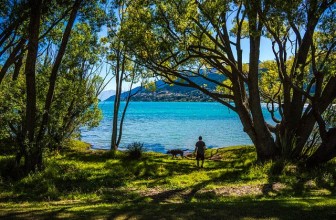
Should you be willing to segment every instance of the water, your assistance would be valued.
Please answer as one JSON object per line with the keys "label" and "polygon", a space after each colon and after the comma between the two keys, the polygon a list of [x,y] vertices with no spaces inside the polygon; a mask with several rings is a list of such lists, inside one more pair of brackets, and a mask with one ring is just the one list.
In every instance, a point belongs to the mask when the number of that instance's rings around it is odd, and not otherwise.
{"label": "water", "polygon": [[[127,111],[124,123],[123,132],[120,148],[123,149],[129,144],[135,142],[142,142],[148,151],[165,152],[169,149],[179,148],[193,150],[194,146],[200,135],[202,136],[208,148],[214,148],[238,145],[253,144],[243,129],[237,114],[226,107],[218,103],[196,102],[131,102]],[[100,149],[109,149],[111,137],[113,110],[113,102],[102,102],[98,105],[102,110],[103,114],[103,118],[99,126],[90,130],[84,128],[80,131],[82,140],[91,144],[93,148]],[[120,105],[123,109],[124,102]]]}

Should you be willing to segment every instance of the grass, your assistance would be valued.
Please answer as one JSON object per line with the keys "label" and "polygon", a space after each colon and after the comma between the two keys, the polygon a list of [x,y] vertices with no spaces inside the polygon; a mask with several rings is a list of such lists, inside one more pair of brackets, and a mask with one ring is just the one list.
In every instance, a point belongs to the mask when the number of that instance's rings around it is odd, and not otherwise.
{"label": "grass", "polygon": [[124,152],[118,152],[114,155],[105,151],[95,151],[87,150],[87,145],[80,142],[70,142],[69,148],[58,154],[49,155],[45,161],[45,169],[40,172],[14,178],[19,173],[9,171],[14,157],[8,156],[0,156],[0,218],[23,219],[69,218],[74,219],[220,219],[331,219],[336,217],[336,192],[335,185],[336,179],[335,160],[322,167],[308,170],[287,162],[268,163],[263,165],[256,163],[256,156],[254,147],[244,146],[208,150],[206,155],[205,168],[201,169],[196,168],[194,158],[174,159],[167,155],[155,153],[145,153],[140,160],[131,160]]}

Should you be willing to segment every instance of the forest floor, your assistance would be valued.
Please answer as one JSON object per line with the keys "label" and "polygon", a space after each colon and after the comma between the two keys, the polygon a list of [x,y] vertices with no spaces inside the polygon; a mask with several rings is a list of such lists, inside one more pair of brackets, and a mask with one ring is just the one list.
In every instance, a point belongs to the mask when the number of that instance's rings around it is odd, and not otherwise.
{"label": "forest floor", "polygon": [[207,150],[204,168],[197,168],[194,157],[172,159],[171,155],[155,153],[145,153],[140,160],[130,160],[125,152],[118,152],[113,155],[108,151],[89,150],[86,144],[74,141],[69,144],[69,148],[64,150],[57,154],[45,155],[45,170],[20,177],[19,171],[11,167],[13,156],[0,156],[0,218],[19,219],[160,219],[336,219],[336,160],[332,161],[321,167],[308,170],[290,162],[282,161],[274,163],[270,162],[262,165],[256,162],[255,148],[250,146],[241,146]]}

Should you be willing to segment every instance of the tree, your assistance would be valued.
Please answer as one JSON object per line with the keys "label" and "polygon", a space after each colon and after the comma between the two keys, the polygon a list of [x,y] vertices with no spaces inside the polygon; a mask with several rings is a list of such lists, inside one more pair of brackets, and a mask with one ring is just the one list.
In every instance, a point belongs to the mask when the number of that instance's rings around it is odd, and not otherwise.
{"label": "tree", "polygon": [[26,86],[26,115],[25,120],[23,123],[23,130],[21,140],[22,144],[21,145],[22,153],[25,158],[25,167],[27,171],[32,171],[36,166],[41,169],[42,163],[42,150],[40,146],[36,146],[34,143],[36,123],[36,83],[35,78],[36,64],[38,52],[38,47],[39,43],[38,40],[40,28],[41,16],[41,7],[42,1],[41,0],[37,1],[29,1],[30,9],[29,33],[27,57],[25,66]]}
{"label": "tree", "polygon": [[[59,74],[55,88],[52,105],[50,109],[48,123],[46,126],[46,133],[41,143],[42,151],[59,149],[65,144],[67,139],[78,137],[79,128],[83,126],[97,126],[101,118],[101,112],[98,107],[98,101],[97,96],[102,80],[97,74],[98,68],[96,64],[100,55],[93,52],[99,51],[99,46],[97,43],[97,36],[92,35],[90,26],[84,23],[80,23],[74,28],[72,36],[69,41],[69,46],[60,67]],[[1,123],[0,130],[0,141],[10,140],[8,144],[15,144],[17,153],[17,161],[19,164],[22,154],[22,144],[20,138],[23,132],[22,127],[25,117],[25,102],[26,98],[25,91],[26,87],[23,73],[19,74],[17,79],[13,81],[10,75],[6,76],[3,82],[0,86],[0,116]],[[45,86],[50,78],[53,66],[54,52],[51,51],[45,55],[43,62],[38,62],[37,66],[40,71],[36,76],[37,104],[36,114],[37,116],[36,122],[40,125],[42,121],[45,98],[48,88]]]}
{"label": "tree", "polygon": [[[177,1],[169,0],[164,2],[154,0],[150,1],[128,1],[125,41],[127,45],[146,67],[172,83],[196,88],[236,112],[241,120],[244,129],[256,147],[259,162],[281,157],[289,159],[305,159],[309,164],[324,162],[331,158],[330,156],[318,161],[311,155],[306,155],[304,148],[315,124],[318,124],[323,142],[318,146],[314,154],[318,154],[319,150],[331,153],[335,148],[335,129],[326,130],[324,121],[320,116],[335,99],[336,93],[336,76],[329,71],[334,65],[328,65],[335,48],[334,21],[335,1],[295,1],[289,5],[279,1],[199,1],[183,0]],[[260,41],[265,36],[272,41],[276,63],[272,63],[272,69],[264,72],[269,78],[271,74],[275,77],[276,91],[266,91],[260,87],[264,82],[260,82]],[[267,92],[273,94],[266,100],[271,104],[269,110],[275,120],[275,126],[266,122],[262,111],[261,102],[266,99],[261,96]],[[203,78],[218,85],[218,91],[210,91],[205,86],[196,84],[190,79],[195,76]],[[225,75],[228,80],[224,83],[210,79],[206,73],[210,70]],[[326,36],[331,35],[324,43],[314,38],[317,32],[322,32]],[[274,117],[275,105],[281,118]],[[248,53],[248,69],[243,58]],[[248,43],[250,48],[244,48],[242,43]],[[311,89],[314,83],[316,88],[314,93]],[[290,52],[291,58],[287,57]]]}
{"label": "tree", "polygon": [[[12,73],[14,81],[20,79],[19,73],[23,62],[25,66],[24,71],[25,78],[26,100],[26,107],[21,109],[25,117],[22,118],[22,125],[13,128],[20,132],[16,132],[15,138],[19,146],[17,156],[19,162],[22,155],[24,158],[25,170],[29,172],[37,168],[41,168],[43,152],[53,136],[52,133],[62,133],[62,128],[54,125],[66,123],[68,127],[63,128],[63,134],[59,135],[62,137],[73,133],[72,128],[76,129],[82,122],[76,120],[83,117],[84,112],[91,112],[86,110],[97,101],[91,97],[92,93],[98,94],[94,86],[100,79],[88,75],[87,70],[95,64],[91,62],[87,65],[89,61],[86,57],[82,56],[80,60],[76,60],[81,66],[67,66],[65,72],[69,72],[73,71],[79,77],[74,77],[73,86],[80,81],[80,85],[77,84],[78,91],[86,92],[89,96],[87,102],[84,100],[83,105],[73,106],[78,103],[78,99],[74,98],[70,101],[67,99],[71,104],[68,109],[67,116],[62,110],[52,109],[55,98],[56,84],[59,77],[66,51],[74,24],[82,22],[90,24],[91,32],[96,32],[101,23],[105,18],[99,2],[92,0],[69,0],[67,1],[21,1],[13,3],[16,7],[4,16],[11,15],[10,20],[5,17],[5,21],[1,38],[1,52],[10,54],[5,57],[0,76],[1,81]],[[44,87],[39,87],[37,80],[43,78],[41,74],[48,76],[50,80],[44,81]],[[54,48],[57,55],[56,55],[51,66],[49,52]],[[53,117],[52,112],[62,118],[62,123],[55,121],[51,124]],[[25,33],[28,33],[28,42],[26,47],[24,40],[20,40],[26,38]],[[53,139],[57,142],[63,141],[59,138]],[[14,64],[14,71],[9,67]],[[49,88],[42,93],[44,88]],[[86,119],[83,121],[89,121],[92,119]],[[82,48],[87,48],[85,44]],[[41,104],[44,106],[42,111]],[[51,72],[43,72],[47,70]],[[97,112],[96,109],[92,112]]]}
{"label": "tree", "polygon": [[[336,44],[335,30],[336,25],[331,21],[335,19],[335,3],[332,1],[313,1],[307,2],[296,1],[292,7],[285,6],[279,2],[274,2],[275,6],[266,13],[258,12],[263,22],[272,41],[274,54],[277,65],[278,78],[281,82],[283,88],[281,93],[276,96],[277,104],[284,107],[280,108],[282,120],[278,125],[277,131],[278,140],[282,150],[286,152],[290,158],[308,158],[307,160],[309,165],[314,165],[325,162],[336,156],[335,148],[336,146],[336,133],[335,128],[327,128],[326,123],[322,116],[335,99],[336,95],[336,78],[331,70],[332,54],[334,53]],[[314,127],[317,123],[322,142],[319,146],[308,146],[307,142],[311,135]],[[288,47],[294,50],[294,54],[288,58]],[[308,150],[314,154],[306,155],[307,147],[314,148]],[[271,21],[269,20],[271,16],[277,18]],[[307,108],[304,104],[308,104]]]}
{"label": "tree", "polygon": [[[128,106],[132,96],[133,96],[137,93],[132,90],[134,84],[138,79],[141,73],[141,69],[139,65],[135,62],[131,58],[129,50],[125,46],[124,42],[122,40],[122,35],[124,27],[124,21],[125,11],[127,7],[124,1],[118,1],[114,3],[116,8],[112,7],[114,10],[111,11],[111,17],[116,14],[117,18],[111,20],[108,24],[108,36],[101,41],[105,42],[108,46],[106,53],[108,62],[112,71],[116,86],[116,92],[114,100],[113,115],[112,123],[111,146],[111,150],[117,150],[121,141],[123,128],[123,124]],[[120,109],[120,105],[122,100],[122,90],[124,81],[128,81],[130,84],[128,94],[125,99],[125,105],[123,109]],[[119,114],[121,111],[121,116],[119,119]]]}
{"label": "tree", "polygon": [[[101,112],[98,106],[98,94],[103,83],[102,79],[98,74],[100,70],[100,57],[101,46],[98,42],[98,38],[96,34],[92,33],[92,29],[88,23],[77,23],[73,29],[71,38],[59,69],[58,78],[55,84],[52,106],[51,104],[48,122],[45,127],[47,134],[43,141],[43,146],[51,146],[52,149],[61,147],[67,139],[74,137],[78,137],[78,131],[81,126],[85,126],[92,127],[97,126],[101,118]],[[53,65],[50,61],[56,58],[45,57],[48,61],[43,63],[43,77],[45,82],[47,77],[51,77]],[[44,88],[40,93],[46,94],[50,88]],[[37,87],[43,89],[43,83]],[[40,114],[43,122],[43,118],[44,114]]]}

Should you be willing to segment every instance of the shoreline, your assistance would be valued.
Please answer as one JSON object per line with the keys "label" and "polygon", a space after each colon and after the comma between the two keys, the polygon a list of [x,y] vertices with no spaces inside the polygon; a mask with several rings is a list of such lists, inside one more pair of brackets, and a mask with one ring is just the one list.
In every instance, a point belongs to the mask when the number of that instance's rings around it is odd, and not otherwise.
{"label": "shoreline", "polygon": [[[211,151],[215,150],[217,151],[221,149],[225,149],[241,147],[250,147],[255,145],[244,144],[240,144],[242,145],[233,145],[227,146],[215,147],[207,148],[206,151]],[[179,148],[175,148],[167,149],[166,150],[165,152],[160,151],[148,150],[145,147],[144,152],[149,153],[154,153],[167,154],[167,152],[168,150],[177,149],[182,150],[187,153],[191,153],[194,152],[194,149],[188,149],[184,148],[184,149]],[[96,151],[111,151],[109,150],[111,149],[94,147],[94,145],[87,142],[81,141],[82,142],[87,145],[88,145],[87,149],[89,150]],[[116,150],[119,151],[123,152],[127,151],[127,149],[126,147],[120,147]],[[79,139],[78,141],[80,141]]]}

